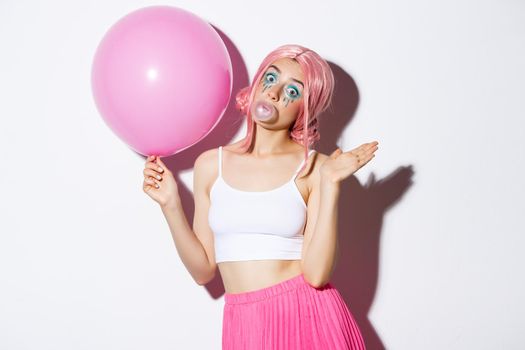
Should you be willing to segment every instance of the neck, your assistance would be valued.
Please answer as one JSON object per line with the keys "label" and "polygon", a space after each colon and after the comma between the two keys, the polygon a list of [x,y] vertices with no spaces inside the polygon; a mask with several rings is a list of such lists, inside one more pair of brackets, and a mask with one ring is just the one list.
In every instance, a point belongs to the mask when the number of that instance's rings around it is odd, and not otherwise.
{"label": "neck", "polygon": [[294,141],[290,138],[290,134],[288,130],[269,130],[262,127],[257,124],[255,124],[253,148],[251,153],[256,157],[280,153],[286,153],[296,151],[299,144]]}

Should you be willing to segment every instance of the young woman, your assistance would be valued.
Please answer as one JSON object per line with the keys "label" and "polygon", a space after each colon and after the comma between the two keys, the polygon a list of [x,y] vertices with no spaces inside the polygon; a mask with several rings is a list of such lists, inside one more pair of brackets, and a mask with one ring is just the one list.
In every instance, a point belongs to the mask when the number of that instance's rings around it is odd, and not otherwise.
{"label": "young woman", "polygon": [[336,262],[337,242],[337,205],[341,182],[370,161],[377,149],[377,141],[366,143],[347,153],[338,148],[329,156],[308,149],[319,138],[318,117],[331,103],[334,86],[334,76],[328,64],[314,51],[298,45],[284,45],[271,52],[262,62],[251,85],[239,91],[236,98],[237,106],[247,119],[247,136],[241,141],[204,152],[195,160],[193,189],[195,202],[193,228],[189,225],[182,208],[177,185],[172,174],[159,157],[150,156],[145,163],[143,191],[160,204],[169,226],[179,254],[185,266],[198,284],[204,285],[213,279],[218,268],[224,284],[225,296],[222,336],[223,349],[365,349],[363,338],[354,318],[338,291],[329,281]]}

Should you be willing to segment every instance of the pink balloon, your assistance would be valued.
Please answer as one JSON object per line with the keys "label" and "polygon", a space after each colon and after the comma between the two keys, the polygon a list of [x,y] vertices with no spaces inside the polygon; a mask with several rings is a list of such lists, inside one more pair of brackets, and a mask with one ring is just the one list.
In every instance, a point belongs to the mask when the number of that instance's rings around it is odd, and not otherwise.
{"label": "pink balloon", "polygon": [[140,154],[165,156],[174,154],[193,145],[206,136],[217,124],[226,110],[232,92],[232,70],[230,57],[222,40],[212,26],[192,13],[171,6],[153,6],[137,10],[122,18],[109,29],[98,46],[93,60],[91,82],[94,99],[99,112],[108,126],[129,146]]}

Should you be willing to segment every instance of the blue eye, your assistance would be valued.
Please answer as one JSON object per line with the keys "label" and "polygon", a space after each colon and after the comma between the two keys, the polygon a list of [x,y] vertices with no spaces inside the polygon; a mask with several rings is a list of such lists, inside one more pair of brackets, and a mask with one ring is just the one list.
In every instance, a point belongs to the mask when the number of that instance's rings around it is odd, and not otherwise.
{"label": "blue eye", "polygon": [[[272,73],[267,73],[266,78],[265,80],[270,83],[274,83],[276,79],[276,76]],[[273,79],[270,79],[271,78]]]}
{"label": "blue eye", "polygon": [[290,97],[296,99],[294,98],[298,98],[300,95],[299,90],[296,88],[292,86],[291,86],[287,92]]}

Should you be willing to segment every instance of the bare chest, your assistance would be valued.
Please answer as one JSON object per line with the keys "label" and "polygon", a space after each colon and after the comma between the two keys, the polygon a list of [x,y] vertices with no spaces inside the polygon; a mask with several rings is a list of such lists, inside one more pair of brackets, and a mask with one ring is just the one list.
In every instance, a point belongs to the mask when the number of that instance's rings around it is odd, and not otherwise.
{"label": "bare chest", "polygon": [[227,185],[237,190],[247,192],[268,192],[276,189],[284,185],[289,182],[293,182],[302,196],[305,203],[308,203],[309,191],[309,176],[297,176],[297,160],[292,157],[284,157],[276,159],[251,159],[247,157],[234,156],[225,152],[222,164],[222,178]]}

